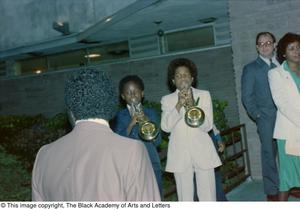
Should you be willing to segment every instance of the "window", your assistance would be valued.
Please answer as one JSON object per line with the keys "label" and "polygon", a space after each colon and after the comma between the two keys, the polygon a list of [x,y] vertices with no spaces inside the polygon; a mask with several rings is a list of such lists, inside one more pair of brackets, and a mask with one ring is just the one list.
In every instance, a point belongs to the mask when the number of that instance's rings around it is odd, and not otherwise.
{"label": "window", "polygon": [[[75,68],[87,65],[97,64],[104,61],[112,61],[130,57],[129,56],[128,40],[121,42],[104,45],[97,47],[81,49],[67,52],[50,55],[44,56],[40,56],[36,55],[34,58],[30,58],[19,60],[17,60],[13,67],[14,69],[14,75],[27,74],[41,73],[47,71],[52,71],[69,68]],[[0,74],[1,77],[1,71]]]}
{"label": "window", "polygon": [[56,70],[68,68],[78,67],[83,66],[86,64],[86,60],[85,56],[86,54],[85,50],[77,50],[75,51],[74,51],[58,54],[48,56],[49,68],[49,70]]}
{"label": "window", "polygon": [[96,63],[94,64],[104,61],[110,61],[118,59],[128,58],[129,56],[129,51],[128,42],[126,41],[122,42],[116,43],[100,46],[100,47],[89,48],[87,51],[88,53],[89,54],[85,56],[89,59],[89,63]]}
{"label": "window", "polygon": [[165,43],[164,47],[166,52],[173,52],[185,50],[190,49],[207,47],[216,45],[215,44],[214,37],[214,30],[212,25],[207,26],[185,30],[184,30],[173,32],[166,32],[165,37]]}
{"label": "window", "polygon": [[17,61],[15,64],[15,70],[16,74],[25,74],[40,73],[47,70],[47,62],[46,57],[40,57],[36,58],[33,58],[22,60]]}

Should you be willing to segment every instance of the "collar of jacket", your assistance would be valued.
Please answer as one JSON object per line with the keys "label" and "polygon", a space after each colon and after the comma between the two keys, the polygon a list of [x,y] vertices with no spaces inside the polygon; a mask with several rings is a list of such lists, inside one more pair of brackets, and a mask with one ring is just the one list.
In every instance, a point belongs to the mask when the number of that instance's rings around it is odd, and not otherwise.
{"label": "collar of jacket", "polygon": [[269,68],[269,66],[259,55],[256,60],[259,65],[262,66]]}
{"label": "collar of jacket", "polygon": [[79,124],[77,123],[88,121],[93,122],[104,125],[109,127],[109,124],[106,120],[102,119],[94,118],[90,118],[92,119],[88,119],[78,120],[74,123],[77,124]]}

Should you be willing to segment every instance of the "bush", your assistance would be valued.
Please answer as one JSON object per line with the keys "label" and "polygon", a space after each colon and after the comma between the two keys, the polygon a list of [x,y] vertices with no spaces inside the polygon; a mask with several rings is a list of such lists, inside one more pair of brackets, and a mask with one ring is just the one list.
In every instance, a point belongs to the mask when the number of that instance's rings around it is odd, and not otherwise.
{"label": "bush", "polygon": [[0,174],[1,172],[0,179],[0,201],[21,201],[19,200],[27,201],[31,201],[31,191],[30,187],[31,183],[30,184],[31,175],[22,165],[22,163],[17,160],[15,156],[7,153],[1,145],[0,147]]}
{"label": "bush", "polygon": [[[36,154],[40,147],[54,141],[67,133],[72,129],[68,121],[68,117],[66,113],[61,113],[51,118],[47,118],[41,115],[33,116],[0,116],[0,146],[2,145],[0,152],[0,159],[1,185],[3,185],[0,189],[0,200],[30,200],[30,176]],[[213,100],[214,116],[214,120],[217,127],[221,130],[226,129],[228,126],[224,111],[227,105],[227,102],[217,100]],[[159,148],[162,159],[162,167],[164,168],[166,160],[166,152],[168,144],[168,134],[163,132],[162,133],[162,142]],[[156,110],[159,118],[161,115],[161,104],[156,102],[144,101],[144,107],[152,108]],[[10,153],[16,156],[8,155],[3,148]],[[171,186],[175,183],[171,181]],[[27,170],[23,170],[25,166]],[[6,170],[2,171],[4,167]],[[2,181],[6,181],[3,184]]]}
{"label": "bush", "polygon": [[215,99],[214,98],[212,102],[213,104],[213,114],[214,122],[216,126],[220,131],[229,128],[228,124],[228,120],[227,119],[224,111],[227,106],[228,106],[228,102],[227,101],[223,101]]}
{"label": "bush", "polygon": [[25,167],[30,171],[32,168],[35,156],[40,147],[53,141],[66,134],[71,129],[66,114],[61,113],[51,118],[46,118],[42,115],[32,116],[0,116],[0,144],[10,153],[15,155],[23,162]]}

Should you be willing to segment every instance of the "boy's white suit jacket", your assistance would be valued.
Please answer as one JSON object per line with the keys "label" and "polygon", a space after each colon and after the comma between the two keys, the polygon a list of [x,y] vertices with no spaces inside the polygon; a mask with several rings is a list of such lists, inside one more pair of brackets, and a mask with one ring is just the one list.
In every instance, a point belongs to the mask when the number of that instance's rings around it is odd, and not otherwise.
{"label": "boy's white suit jacket", "polygon": [[186,111],[182,107],[179,114],[175,107],[178,100],[178,90],[171,94],[165,96],[161,98],[162,110],[161,127],[163,131],[170,133],[169,140],[167,160],[166,171],[173,172],[183,172],[190,164],[196,168],[207,169],[218,167],[221,163],[213,142],[208,133],[213,127],[213,113],[211,97],[209,92],[207,91],[192,88],[193,95],[195,100],[200,99],[198,106],[205,112],[205,118],[204,122],[200,127],[196,128],[189,127],[185,122],[184,115]]}

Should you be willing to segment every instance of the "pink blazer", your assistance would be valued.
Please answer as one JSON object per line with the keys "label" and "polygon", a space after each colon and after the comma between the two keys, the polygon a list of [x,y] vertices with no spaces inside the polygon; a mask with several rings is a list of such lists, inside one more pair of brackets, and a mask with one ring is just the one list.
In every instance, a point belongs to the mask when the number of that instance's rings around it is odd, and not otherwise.
{"label": "pink blazer", "polygon": [[122,137],[114,133],[108,126],[89,121],[78,122],[72,132],[52,143],[44,146],[38,152],[33,169],[32,184],[32,200],[37,201],[160,201],[160,196],[155,177],[147,151],[142,143]]}

